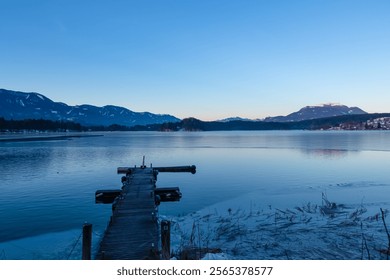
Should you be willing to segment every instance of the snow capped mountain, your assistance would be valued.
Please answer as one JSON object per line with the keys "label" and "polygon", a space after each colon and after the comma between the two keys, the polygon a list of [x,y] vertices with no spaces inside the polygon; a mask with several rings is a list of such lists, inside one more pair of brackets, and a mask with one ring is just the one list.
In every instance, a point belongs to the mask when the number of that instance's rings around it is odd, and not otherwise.
{"label": "snow capped mountain", "polygon": [[41,94],[37,93],[29,93],[0,89],[0,117],[17,120],[28,119],[44,119],[56,121],[71,121],[85,125],[102,125],[106,126],[114,124],[129,126],[153,124],[157,124],[167,122],[176,122],[181,120],[171,115],[162,115],[145,112],[141,113],[132,111],[126,108],[110,105],[99,107],[91,105],[84,105],[70,106],[64,103],[53,101]]}
{"label": "snow capped mountain", "polygon": [[235,117],[231,117],[229,118],[228,118],[217,120],[219,122],[224,122],[239,121],[256,121],[258,120],[254,120],[247,118]]}
{"label": "snow capped mountain", "polygon": [[285,116],[269,117],[264,119],[264,121],[271,122],[290,122],[306,120],[322,118],[329,117],[347,115],[366,114],[368,113],[357,107],[349,107],[344,105],[331,103],[329,104],[324,104],[316,106],[307,106],[303,108],[298,111]]}

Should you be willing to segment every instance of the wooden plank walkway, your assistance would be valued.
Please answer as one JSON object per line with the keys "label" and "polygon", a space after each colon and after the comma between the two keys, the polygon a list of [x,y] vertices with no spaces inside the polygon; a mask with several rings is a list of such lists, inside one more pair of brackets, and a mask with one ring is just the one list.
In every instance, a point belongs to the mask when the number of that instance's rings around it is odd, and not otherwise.
{"label": "wooden plank walkway", "polygon": [[156,179],[153,168],[131,168],[131,174],[126,175],[127,180],[124,184],[121,196],[117,199],[117,203],[113,206],[114,208],[110,223],[100,244],[96,259],[127,260],[158,259],[158,251],[159,233],[158,224],[156,220],[156,208],[154,196],[155,183]]}

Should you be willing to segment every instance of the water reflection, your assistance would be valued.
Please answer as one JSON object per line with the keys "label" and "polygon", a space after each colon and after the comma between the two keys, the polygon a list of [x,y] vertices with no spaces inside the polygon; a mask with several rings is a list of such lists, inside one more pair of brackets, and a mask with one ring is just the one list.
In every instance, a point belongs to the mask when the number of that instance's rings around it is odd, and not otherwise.
{"label": "water reflection", "polygon": [[[49,148],[43,148],[13,147],[10,148],[0,148],[0,173],[3,180],[7,180],[10,176],[12,178],[17,172],[21,176],[28,174],[34,176],[36,174],[40,174],[46,171],[50,165],[53,158],[53,149]],[[32,169],[35,172],[31,172]]]}
{"label": "water reflection", "polygon": [[306,155],[312,157],[318,157],[326,159],[338,159],[343,158],[349,156],[347,155],[354,152],[357,153],[357,151],[342,150],[332,149],[300,149],[301,152]]}

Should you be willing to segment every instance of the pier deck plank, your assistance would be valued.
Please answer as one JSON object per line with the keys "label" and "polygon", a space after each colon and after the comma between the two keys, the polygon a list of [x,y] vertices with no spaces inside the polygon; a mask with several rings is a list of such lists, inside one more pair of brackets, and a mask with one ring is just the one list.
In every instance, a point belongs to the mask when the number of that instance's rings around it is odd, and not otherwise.
{"label": "pier deck plank", "polygon": [[158,258],[156,251],[158,244],[159,232],[157,223],[155,219],[156,215],[156,207],[154,197],[155,182],[152,168],[136,168],[132,170],[131,175],[127,175],[128,179],[123,188],[122,193],[116,204],[109,224],[102,240],[97,254],[95,259],[128,260],[154,259]]}

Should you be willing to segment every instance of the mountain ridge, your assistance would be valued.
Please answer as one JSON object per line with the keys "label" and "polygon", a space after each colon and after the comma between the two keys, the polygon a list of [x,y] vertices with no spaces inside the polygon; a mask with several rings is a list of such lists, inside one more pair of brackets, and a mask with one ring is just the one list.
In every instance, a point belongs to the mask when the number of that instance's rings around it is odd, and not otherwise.
{"label": "mountain ridge", "polygon": [[[7,119],[19,120],[26,119],[43,119],[55,121],[71,121],[86,126],[103,126],[118,125],[130,127],[158,124],[180,122],[180,119],[168,114],[155,114],[148,112],[134,112],[124,107],[112,105],[107,105],[100,107],[88,104],[71,106],[61,102],[55,102],[40,93],[32,92],[25,92],[0,89],[0,117]],[[357,107],[349,107],[345,105],[328,103],[320,105],[310,106],[306,106],[297,111],[285,116],[268,117],[264,119],[253,119],[233,117],[215,121],[228,123],[243,122],[274,122],[278,123],[291,122],[295,122],[340,116],[367,114],[368,113]]]}
{"label": "mountain ridge", "polygon": [[106,105],[102,107],[86,104],[71,106],[61,102],[56,102],[39,93],[33,92],[27,92],[15,91],[4,89],[0,89],[0,116],[6,119],[22,120],[23,119],[43,119],[55,121],[70,121],[90,126],[97,125],[109,126],[114,124],[128,126],[155,124],[159,124],[167,122],[176,122],[181,120],[169,114],[155,114],[148,112],[135,112],[123,107],[112,105]]}
{"label": "mountain ridge", "polygon": [[330,103],[328,104],[324,104],[312,106],[306,106],[295,112],[288,114],[290,115],[284,116],[268,117],[263,120],[269,122],[293,122],[324,118],[331,117],[341,116],[346,115],[355,115],[366,114],[368,113],[357,107],[349,107],[345,105],[339,104]]}

